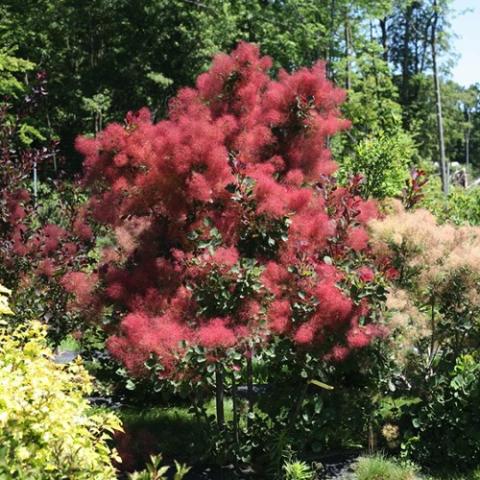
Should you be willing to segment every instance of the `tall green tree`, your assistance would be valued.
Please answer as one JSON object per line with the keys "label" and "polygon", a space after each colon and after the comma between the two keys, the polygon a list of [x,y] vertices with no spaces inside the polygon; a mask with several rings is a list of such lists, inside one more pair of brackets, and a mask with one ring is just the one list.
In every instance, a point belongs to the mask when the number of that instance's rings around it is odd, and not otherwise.
{"label": "tall green tree", "polygon": [[[106,120],[121,120],[127,111],[147,104],[155,113],[162,114],[172,93],[179,87],[192,84],[198,74],[206,69],[214,53],[231,49],[240,39],[260,43],[262,51],[276,58],[276,69],[281,65],[288,70],[311,64],[320,57],[329,61],[331,77],[343,81],[342,75],[335,71],[334,64],[354,51],[354,43],[363,38],[362,23],[367,16],[383,15],[389,7],[389,1],[359,0],[332,0],[321,2],[306,0],[286,0],[282,2],[258,0],[147,0],[89,0],[82,2],[71,0],[5,0],[0,7],[0,40],[4,45],[17,46],[19,55],[36,63],[38,68],[48,73],[50,93],[44,114],[46,120],[61,137],[64,147],[71,146],[74,136],[81,132],[96,132]],[[345,28],[349,34],[345,42]]]}

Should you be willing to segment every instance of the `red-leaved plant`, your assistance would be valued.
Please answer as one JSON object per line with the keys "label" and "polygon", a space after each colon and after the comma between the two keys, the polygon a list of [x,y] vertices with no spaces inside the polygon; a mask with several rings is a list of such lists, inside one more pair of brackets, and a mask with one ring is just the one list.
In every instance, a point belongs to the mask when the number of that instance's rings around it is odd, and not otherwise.
{"label": "red-leaved plant", "polygon": [[379,215],[374,202],[360,199],[356,177],[349,187],[338,187],[332,175],[337,168],[327,145],[328,138],[350,125],[340,117],[339,107],[346,95],[326,78],[323,62],[291,74],[281,71],[276,79],[270,78],[271,58],[261,56],[256,46],[241,42],[231,55],[217,54],[210,70],[198,77],[195,88],[183,88],[171,102],[167,119],[153,123],[147,108],[127,116],[125,125],[111,123],[95,138],[78,137],[76,147],[85,157],[85,181],[92,195],[85,215],[111,232],[116,240],[104,249],[103,257],[94,274],[76,272],[67,274],[62,282],[84,308],[111,305],[108,348],[112,355],[123,363],[132,374],[141,375],[146,371],[145,363],[154,359],[161,367],[161,376],[176,376],[178,363],[190,346],[201,346],[213,361],[220,360],[227,349],[247,350],[252,341],[267,341],[273,336],[289,337],[300,349],[315,351],[321,358],[341,360],[353,349],[366,346],[383,331],[373,321],[369,285],[383,274],[370,256],[366,222]]}
{"label": "red-leaved plant", "polygon": [[60,341],[74,328],[76,323],[67,304],[68,296],[57,280],[68,270],[83,267],[86,263],[92,232],[78,211],[76,184],[63,181],[61,172],[52,172],[52,160],[57,161],[56,143],[37,138],[30,144],[20,141],[22,126],[26,125],[25,120],[38,114],[37,108],[41,99],[47,95],[45,74],[38,73],[35,82],[29,88],[24,100],[12,106],[8,98],[0,101],[0,275],[4,283],[14,290],[12,297],[13,310],[20,315],[10,320],[13,324],[34,318],[49,325],[49,340]]}

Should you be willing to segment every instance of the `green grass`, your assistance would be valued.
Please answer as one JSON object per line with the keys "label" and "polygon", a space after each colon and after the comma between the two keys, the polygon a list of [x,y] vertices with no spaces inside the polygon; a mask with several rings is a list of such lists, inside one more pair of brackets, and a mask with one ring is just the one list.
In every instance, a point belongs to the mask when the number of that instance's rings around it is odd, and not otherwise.
{"label": "green grass", "polygon": [[355,469],[355,474],[353,478],[356,480],[418,480],[421,478],[414,467],[408,465],[404,465],[385,458],[381,456],[374,456],[370,457],[363,457],[359,459]]}

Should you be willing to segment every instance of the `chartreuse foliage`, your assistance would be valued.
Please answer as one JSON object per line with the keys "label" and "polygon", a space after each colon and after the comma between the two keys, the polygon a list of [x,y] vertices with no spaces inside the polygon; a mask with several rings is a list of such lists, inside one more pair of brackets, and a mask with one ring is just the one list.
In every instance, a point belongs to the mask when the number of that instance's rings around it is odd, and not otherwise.
{"label": "chartreuse foliage", "polygon": [[8,304],[8,296],[10,295],[11,291],[0,284],[0,315],[8,315],[13,313]]}
{"label": "chartreuse foliage", "polygon": [[91,391],[91,383],[87,372],[78,361],[67,366],[59,365],[52,361],[52,351],[46,346],[45,328],[37,321],[11,332],[6,328],[0,329],[0,479],[39,480],[58,480],[62,479],[81,480],[112,480],[115,476],[115,470],[110,461],[117,456],[107,443],[112,432],[121,428],[119,419],[111,413],[93,411],[84,396]]}
{"label": "chartreuse foliage", "polygon": [[13,56],[11,52],[0,49],[0,97],[7,96],[11,96],[16,97],[25,90],[25,86],[17,77],[18,75],[29,71],[34,68],[34,64],[29,61]]}
{"label": "chartreuse foliage", "polygon": [[[33,103],[33,86],[28,86],[27,82],[21,81],[34,69],[35,64],[25,59],[14,56],[15,49],[8,49],[0,48],[0,120],[1,124],[0,141],[4,144],[8,134],[15,138],[23,147],[30,145],[35,140],[45,141],[45,139],[40,130],[32,124],[33,118],[29,117],[25,110],[19,115],[20,107],[14,114],[12,111],[12,106],[20,101],[22,97],[26,97],[26,103]],[[4,157],[8,157],[8,152],[3,152]]]}

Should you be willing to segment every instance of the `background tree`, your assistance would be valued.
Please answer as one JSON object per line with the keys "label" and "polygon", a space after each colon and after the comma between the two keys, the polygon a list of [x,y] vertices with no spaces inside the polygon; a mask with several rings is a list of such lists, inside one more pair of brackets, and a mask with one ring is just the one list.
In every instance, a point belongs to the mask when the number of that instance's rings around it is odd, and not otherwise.
{"label": "background tree", "polygon": [[[288,70],[311,64],[318,58],[327,58],[333,69],[334,62],[345,55],[344,37],[337,33],[344,26],[345,12],[349,12],[349,30],[351,38],[356,38],[361,30],[360,25],[364,16],[383,8],[379,2],[360,0],[353,3],[342,0],[316,3],[306,1],[266,2],[247,0],[240,2],[214,0],[209,3],[159,0],[138,2],[134,5],[126,1],[98,0],[83,5],[55,0],[20,3],[8,0],[2,3],[2,43],[18,47],[18,54],[36,63],[39,68],[48,72],[51,94],[45,107],[44,117],[61,139],[64,150],[69,151],[77,131],[93,131],[90,110],[81,105],[101,94],[110,105],[105,111],[107,118],[121,120],[129,109],[149,105],[154,115],[163,113],[168,99],[177,88],[191,84],[196,76],[207,68],[211,56],[218,51],[231,48],[241,39],[257,42],[281,65]],[[45,24],[44,17],[52,20]]]}

